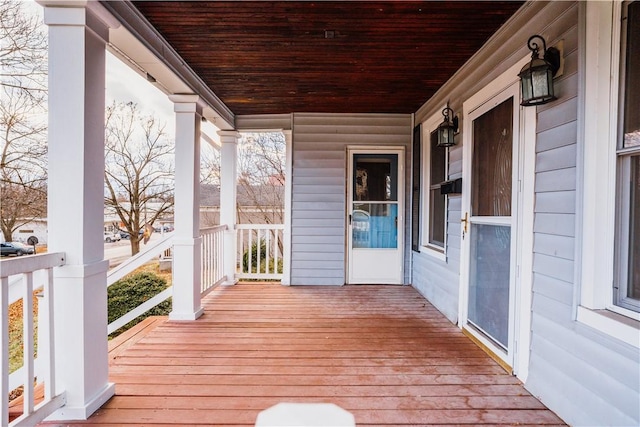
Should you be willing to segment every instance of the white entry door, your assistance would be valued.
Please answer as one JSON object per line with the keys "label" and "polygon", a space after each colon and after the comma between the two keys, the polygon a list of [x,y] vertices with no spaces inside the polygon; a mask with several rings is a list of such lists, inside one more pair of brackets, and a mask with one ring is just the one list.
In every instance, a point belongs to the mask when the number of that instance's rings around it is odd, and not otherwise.
{"label": "white entry door", "polygon": [[349,176],[347,212],[348,223],[347,230],[348,284],[403,284],[403,197],[404,151],[400,149],[349,149]]}
{"label": "white entry door", "polygon": [[464,179],[466,183],[463,193],[462,220],[463,253],[462,260],[462,327],[483,344],[509,367],[513,367],[516,282],[518,256],[519,162],[519,107],[518,87],[514,85],[468,113],[466,132],[472,137],[465,141]]}

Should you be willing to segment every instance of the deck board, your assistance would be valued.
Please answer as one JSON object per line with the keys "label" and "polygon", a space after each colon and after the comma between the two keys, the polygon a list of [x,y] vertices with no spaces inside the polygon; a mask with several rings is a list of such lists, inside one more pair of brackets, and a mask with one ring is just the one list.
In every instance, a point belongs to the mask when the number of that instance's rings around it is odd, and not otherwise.
{"label": "deck board", "polygon": [[272,284],[246,283],[214,290],[203,302],[205,314],[196,322],[177,322],[155,317],[110,343],[110,380],[116,384],[116,395],[81,425],[253,425],[259,412],[279,402],[332,402],[353,413],[358,426],[391,425],[562,425],[562,421],[525,390],[517,378],[508,374],[449,322],[411,287],[391,286],[289,287]]}

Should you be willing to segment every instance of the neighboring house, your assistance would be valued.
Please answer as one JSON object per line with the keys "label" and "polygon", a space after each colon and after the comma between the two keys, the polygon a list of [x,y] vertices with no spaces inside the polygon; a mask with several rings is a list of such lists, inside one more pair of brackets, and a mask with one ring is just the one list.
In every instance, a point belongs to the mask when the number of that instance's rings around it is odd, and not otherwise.
{"label": "neighboring house", "polygon": [[[47,218],[37,218],[28,223],[21,226],[16,229],[13,234],[13,240],[19,242],[26,243],[29,238],[33,236],[37,239],[38,244],[47,244],[48,240],[48,229]],[[119,219],[110,215],[105,210],[104,225],[104,231],[112,233],[116,232]],[[71,223],[68,228],[70,233],[74,231]],[[4,238],[0,235],[0,240]]]}
{"label": "neighboring house", "polygon": [[[199,127],[203,116],[221,128],[220,223],[227,225],[224,244],[235,245],[236,205],[236,148],[239,131],[274,129],[285,132],[288,155],[284,194],[286,246],[285,284],[335,286],[377,283],[413,286],[556,413],[571,425],[640,425],[640,148],[635,137],[640,126],[640,2],[527,1],[453,76],[414,111],[407,113],[316,112],[292,111],[269,114],[233,114],[172,47],[173,37],[205,43],[208,27],[189,39],[187,28],[178,25],[159,2],[120,2],[90,3],[77,17],[64,8],[51,9],[50,120],[88,128],[100,121],[104,101],[95,94],[103,92],[104,51],[107,41],[137,63],[150,64],[148,72],[163,83],[175,105],[176,121],[175,275],[172,320],[194,320],[202,314],[199,289]],[[56,318],[56,348],[64,349],[65,362],[55,372],[83,386],[66,389],[67,409],[71,414],[90,414],[114,393],[108,382],[107,342],[73,339],[103,335],[106,313],[76,307],[106,307],[104,288],[106,266],[88,233],[100,224],[100,197],[83,196],[101,184],[102,172],[81,165],[101,162],[101,150],[86,150],[73,180],[57,169],[49,177],[50,195],[72,197],[74,202],[50,208],[50,249],[71,254],[55,294],[63,306],[75,307]],[[540,106],[521,106],[518,74],[532,57],[526,42],[534,34],[542,34],[548,45],[559,47],[562,63],[554,82],[556,100]],[[60,124],[51,132],[50,156],[64,159],[65,151],[81,152],[97,140],[80,138]],[[447,106],[460,121],[454,147],[437,148],[435,133]],[[72,240],[65,235],[64,224],[88,223]],[[236,79],[251,88],[246,66],[238,69]],[[79,62],[86,65],[69,79],[65,68]],[[337,39],[340,34],[327,30],[318,42]],[[215,63],[226,61],[213,48],[207,51]],[[180,6],[205,9],[205,1]],[[394,97],[384,87],[376,97]],[[226,275],[233,280],[234,259]],[[82,59],[68,61],[67,51]],[[414,58],[400,58],[410,68]],[[441,184],[461,178],[461,189],[455,183]],[[254,94],[237,98],[248,103]],[[68,97],[69,90],[83,96]]]}
{"label": "neighboring house", "polygon": [[[48,238],[48,222],[47,218],[38,218],[17,228],[13,235],[15,241],[26,243],[29,237],[34,236],[38,239],[38,244],[47,244]],[[113,210],[105,207],[104,212],[104,217],[103,230],[107,233],[115,233],[125,228],[120,226],[121,220]],[[166,219],[158,222],[165,224],[172,224],[171,213],[169,213]],[[69,233],[74,232],[73,224],[68,223],[68,229]],[[155,206],[150,203],[149,212],[153,212]],[[0,240],[4,238],[0,233]]]}
{"label": "neighboring house", "polygon": [[[26,243],[28,239],[32,236],[36,238],[39,244],[47,244],[47,218],[36,218],[31,221],[27,224],[25,224],[17,228],[13,233],[13,240],[19,242]],[[0,239],[5,239],[1,234]]]}
{"label": "neighboring house", "polygon": [[[284,219],[283,211],[284,195],[284,187],[280,185],[266,185],[249,187],[241,185],[237,186],[237,224],[282,224]],[[208,184],[200,184],[200,221],[201,227],[220,225],[220,187]]]}

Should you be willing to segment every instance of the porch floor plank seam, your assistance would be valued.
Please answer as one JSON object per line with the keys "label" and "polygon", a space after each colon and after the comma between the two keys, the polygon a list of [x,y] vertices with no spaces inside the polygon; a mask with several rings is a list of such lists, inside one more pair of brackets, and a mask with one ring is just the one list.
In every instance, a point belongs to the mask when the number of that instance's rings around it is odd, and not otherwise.
{"label": "porch floor plank seam", "polygon": [[333,402],[354,414],[358,426],[473,425],[564,425],[562,421],[524,388],[517,378],[507,373],[411,287],[365,285],[336,287],[302,286],[291,287],[265,283],[241,283],[233,286],[217,288],[202,301],[206,313],[195,322],[170,321],[166,318],[150,318],[110,343],[110,380],[116,384],[116,395],[86,421],[42,424],[48,426],[73,424],[109,426],[136,425],[171,426],[206,425],[253,426],[259,412],[280,402]]}

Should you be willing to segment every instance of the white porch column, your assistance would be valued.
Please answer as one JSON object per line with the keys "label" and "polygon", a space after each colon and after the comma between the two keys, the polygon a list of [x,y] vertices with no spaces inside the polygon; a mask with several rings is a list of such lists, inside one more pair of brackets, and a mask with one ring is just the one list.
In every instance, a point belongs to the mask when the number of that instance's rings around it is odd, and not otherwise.
{"label": "white porch column", "polygon": [[106,275],[108,264],[104,259],[103,233],[104,205],[105,44],[108,39],[108,13],[99,5],[81,1],[73,2],[41,2],[45,8],[44,21],[49,27],[49,115],[48,230],[49,252],[66,252],[66,265],[55,269],[53,300],[54,312],[55,394],[66,392],[66,405],[54,413],[49,419],[85,419],[114,394],[114,386],[108,382],[107,306]]}
{"label": "white porch column", "polygon": [[236,220],[237,216],[236,209],[237,175],[237,145],[239,135],[237,131],[219,131],[221,143],[221,150],[220,207],[220,224],[229,226],[224,233],[224,273],[227,278],[225,285],[232,285],[237,282],[235,278],[236,269],[237,243]]}
{"label": "white porch column", "polygon": [[292,135],[292,130],[284,130],[283,132],[285,139],[285,152],[286,156],[285,163],[285,182],[284,205],[284,220],[283,243],[283,276],[281,282],[282,285],[291,285],[291,244],[292,190],[292,160],[293,156]]}
{"label": "white porch column", "polygon": [[173,320],[195,320],[203,314],[201,303],[201,240],[199,232],[200,170],[200,129],[202,113],[202,105],[197,95],[173,95],[168,98],[173,102],[176,119],[175,158],[175,190],[174,221],[175,225],[173,255],[173,286],[172,309],[169,318]]}

